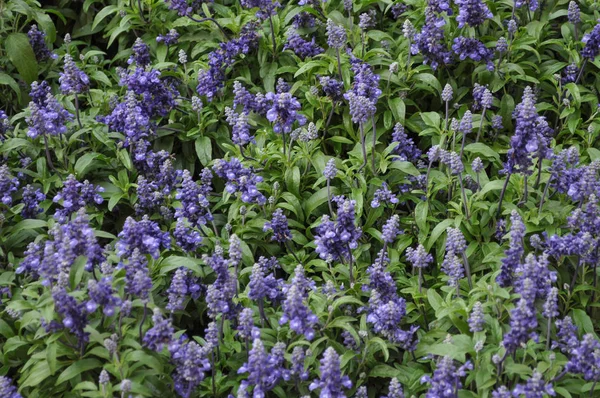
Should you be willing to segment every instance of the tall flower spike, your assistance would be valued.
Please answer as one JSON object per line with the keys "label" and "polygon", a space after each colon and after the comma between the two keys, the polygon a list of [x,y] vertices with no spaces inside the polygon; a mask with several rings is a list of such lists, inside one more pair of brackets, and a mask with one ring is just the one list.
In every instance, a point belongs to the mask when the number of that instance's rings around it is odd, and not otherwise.
{"label": "tall flower spike", "polygon": [[312,340],[315,334],[313,327],[318,321],[317,316],[312,313],[310,308],[304,303],[308,296],[306,283],[307,283],[302,266],[298,265],[295,270],[295,274],[290,285],[285,289],[286,299],[283,304],[283,314],[278,323],[282,325],[289,322],[290,328],[298,334],[304,334],[307,340]]}
{"label": "tall flower spike", "polygon": [[171,323],[171,318],[164,318],[161,313],[159,308],[154,308],[152,319],[154,326],[147,331],[143,339],[144,346],[148,347],[149,349],[160,353],[166,345],[167,347],[173,340],[174,329]]}
{"label": "tall flower spike", "polygon": [[44,61],[50,58],[57,59],[57,55],[51,52],[46,44],[44,39],[46,35],[45,32],[39,30],[37,25],[33,24],[27,34],[29,42],[32,48],[37,61],[40,62]]}
{"label": "tall flower spike", "polygon": [[248,355],[248,361],[241,366],[238,370],[238,374],[248,373],[247,379],[242,381],[238,390],[238,397],[249,397],[247,390],[249,387],[253,387],[253,397],[263,397],[277,385],[280,380],[289,378],[289,373],[283,366],[283,351],[285,351],[285,345],[281,346],[279,342],[272,349],[270,354],[266,353],[264,346],[261,340],[256,338]]}
{"label": "tall flower spike", "polygon": [[328,45],[332,48],[339,49],[343,48],[346,43],[347,37],[346,31],[343,27],[336,24],[331,19],[327,19],[327,41]]}
{"label": "tall flower spike", "polygon": [[501,271],[496,280],[499,285],[503,287],[507,287],[511,285],[513,281],[515,272],[520,263],[521,263],[524,252],[524,248],[525,226],[520,216],[515,209],[511,214],[511,223],[509,247],[505,252],[505,256],[501,261]]}
{"label": "tall flower spike", "polygon": [[88,91],[90,82],[89,77],[77,67],[72,57],[67,53],[64,58],[64,72],[59,73],[59,80],[61,92],[64,94],[80,94]]}
{"label": "tall flower spike", "polygon": [[462,388],[461,378],[465,377],[467,373],[467,370],[472,370],[474,365],[468,360],[464,365],[457,367],[451,357],[448,356],[441,358],[438,362],[432,377],[426,375],[421,378],[421,383],[429,383],[430,387],[426,394],[426,398],[455,398],[458,394],[458,390]]}
{"label": "tall flower spike", "polygon": [[348,376],[342,376],[340,368],[340,358],[333,347],[328,347],[324,353],[320,363],[320,377],[312,382],[308,388],[312,391],[318,389],[320,390],[319,397],[322,398],[341,398],[345,397],[342,388],[344,387],[348,389],[352,387],[352,383]]}
{"label": "tall flower spike", "polygon": [[459,15],[457,16],[458,26],[460,28],[464,27],[466,24],[473,27],[476,27],[480,25],[487,19],[494,18],[485,1],[479,0],[455,0],[455,1],[459,8]]}
{"label": "tall flower spike", "polygon": [[263,228],[263,231],[273,231],[273,235],[270,239],[281,243],[285,243],[293,238],[289,229],[288,222],[286,217],[281,209],[278,209],[273,213],[271,222],[266,222]]}
{"label": "tall flower spike", "polygon": [[389,244],[393,243],[396,238],[401,232],[399,228],[399,215],[393,215],[384,225],[382,229],[382,236],[385,243]]}
{"label": "tall flower spike", "polygon": [[482,331],[485,323],[483,316],[484,315],[483,308],[481,302],[477,301],[474,305],[468,320],[469,326],[471,332],[478,332]]}
{"label": "tall flower spike", "polygon": [[0,396],[4,398],[22,398],[22,397],[18,392],[17,388],[13,385],[11,379],[5,376],[0,376]]}

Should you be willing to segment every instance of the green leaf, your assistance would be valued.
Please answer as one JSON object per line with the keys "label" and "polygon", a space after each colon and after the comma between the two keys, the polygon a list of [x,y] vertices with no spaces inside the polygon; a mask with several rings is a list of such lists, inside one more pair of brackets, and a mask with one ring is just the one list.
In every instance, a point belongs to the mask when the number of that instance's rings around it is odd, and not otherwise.
{"label": "green leaf", "polygon": [[600,159],[600,150],[591,147],[587,149],[587,151],[591,161],[595,161],[599,159]]}
{"label": "green leaf", "polygon": [[91,152],[92,153],[87,153],[80,157],[77,161],[74,168],[75,172],[78,177],[82,177],[86,174],[87,169],[92,163],[100,154],[99,153]]}
{"label": "green leaf", "polygon": [[[304,213],[307,215],[311,215],[314,211],[316,209],[321,205],[328,201],[328,195],[327,188],[323,187],[312,195],[311,197],[307,199],[304,205]],[[331,194],[332,196],[337,194],[337,187],[331,187]]]}
{"label": "green leaf", "polygon": [[0,85],[6,85],[10,86],[17,95],[18,96],[20,96],[20,91],[19,87],[17,83],[12,77],[5,73],[0,72]]}
{"label": "green leaf", "polygon": [[405,118],[406,106],[404,102],[401,98],[393,98],[388,101],[390,110],[391,110],[393,115],[397,122],[404,123]]}
{"label": "green leaf", "polygon": [[58,385],[75,377],[82,373],[92,369],[98,368],[102,367],[102,363],[98,359],[90,358],[85,358],[87,359],[82,359],[74,363],[68,367],[61,373],[56,382],[55,385]]}
{"label": "green leaf", "polygon": [[195,148],[198,158],[203,166],[207,166],[212,159],[212,146],[210,138],[202,136],[195,140]]}
{"label": "green leaf", "polygon": [[379,364],[374,367],[369,373],[369,377],[379,377],[388,379],[392,378],[397,377],[403,373],[402,370],[393,367],[385,364]]}
{"label": "green leaf", "polygon": [[425,231],[423,230],[427,230],[427,222],[428,206],[428,202],[426,201],[420,201],[415,208],[415,217],[416,223],[420,230]]}
{"label": "green leaf", "polygon": [[104,7],[95,17],[92,26],[92,32],[98,24],[104,19],[108,16],[118,11],[118,7],[114,5]]}
{"label": "green leaf", "polygon": [[575,323],[579,330],[583,330],[585,333],[589,333],[593,334],[597,338],[598,338],[594,330],[594,327],[591,319],[589,315],[587,315],[585,311],[580,309],[574,309],[572,317]]}
{"label": "green leaf", "polygon": [[465,152],[469,152],[480,155],[484,157],[489,159],[493,159],[498,162],[500,161],[500,157],[498,153],[491,148],[485,144],[481,143],[471,143],[473,144],[466,145],[464,149]]}
{"label": "green leaf", "polygon": [[21,77],[26,83],[30,84],[37,79],[38,69],[38,65],[32,48],[29,43],[27,35],[20,33],[11,33],[6,39],[5,45],[6,47],[6,52],[10,60],[18,71]]}
{"label": "green leaf", "polygon": [[420,173],[412,163],[407,161],[395,161],[388,167],[391,169],[397,169],[402,171],[407,174],[414,176],[418,176],[421,174]]}
{"label": "green leaf", "polygon": [[56,370],[57,364],[57,352],[56,345],[55,343],[51,343],[47,346],[46,353],[46,360],[47,360],[51,375],[52,374],[54,374]]}
{"label": "green leaf", "polygon": [[21,221],[15,225],[14,224],[13,230],[15,231],[19,231],[40,228],[45,228],[48,226],[47,221],[34,219],[27,219]]}
{"label": "green leaf", "polygon": [[50,43],[54,43],[56,39],[56,29],[54,24],[52,20],[49,15],[42,12],[36,12],[35,17],[36,22],[39,24],[40,28],[46,35]]}
{"label": "green leaf", "polygon": [[440,115],[436,112],[423,112],[422,114],[421,112],[421,117],[425,124],[430,127],[439,128],[441,120]]}
{"label": "green leaf", "polygon": [[[389,358],[389,351],[387,345],[387,343],[379,337],[374,337],[369,340],[368,345],[374,344],[377,345],[384,354],[384,358],[387,362]],[[378,351],[380,350],[375,350],[374,353]]]}
{"label": "green leaf", "polygon": [[33,146],[31,142],[25,139],[21,138],[11,138],[6,140],[2,146],[0,146],[0,150],[4,153],[8,153],[15,150],[26,147],[28,148],[32,148]]}
{"label": "green leaf", "polygon": [[436,312],[437,312],[444,302],[442,298],[435,290],[436,289],[428,289],[427,294],[427,296],[429,303],[434,310]]}
{"label": "green leaf", "polygon": [[39,385],[43,381],[51,375],[50,369],[47,362],[44,360],[38,362],[33,366],[29,372],[27,377],[19,382],[20,388],[31,387]]}
{"label": "green leaf", "polygon": [[449,226],[451,226],[455,221],[451,219],[446,219],[435,226],[426,245],[427,250],[429,250],[437,240],[441,234],[445,232]]}
{"label": "green leaf", "polygon": [[301,178],[300,174],[300,170],[296,165],[292,168],[286,170],[285,175],[285,180],[287,189],[292,193],[298,197],[301,197],[300,192],[300,182]]}

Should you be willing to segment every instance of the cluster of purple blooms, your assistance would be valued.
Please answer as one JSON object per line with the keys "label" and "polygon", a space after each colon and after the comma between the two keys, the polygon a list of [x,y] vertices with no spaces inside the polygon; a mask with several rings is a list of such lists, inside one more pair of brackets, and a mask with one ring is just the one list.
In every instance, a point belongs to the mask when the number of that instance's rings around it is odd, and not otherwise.
{"label": "cluster of purple blooms", "polygon": [[176,29],[172,29],[166,34],[157,36],[156,41],[159,43],[163,43],[168,46],[174,45],[178,43],[179,35],[179,34]]}
{"label": "cluster of purple blooms", "polygon": [[63,223],[68,219],[70,215],[87,206],[99,205],[104,201],[100,194],[105,191],[103,187],[92,185],[89,181],[79,182],[71,173],[63,183],[63,189],[54,196],[53,202],[60,204],[62,208],[56,210],[54,217],[60,222]]}
{"label": "cluster of purple blooms", "polygon": [[356,202],[353,200],[349,200],[342,196],[338,196],[331,200],[337,204],[337,217],[335,222],[330,220],[329,216],[325,215],[322,216],[321,224],[317,228],[317,234],[315,237],[316,248],[315,250],[321,258],[327,261],[343,261],[352,257],[351,250],[358,246],[357,240],[362,236],[362,232],[361,228],[355,225],[355,210]]}
{"label": "cluster of purple blooms", "polygon": [[415,351],[417,343],[416,334],[418,326],[411,326],[408,331],[403,330],[400,325],[402,320],[406,314],[406,301],[397,295],[396,284],[391,274],[385,269],[389,263],[389,259],[386,253],[382,249],[374,262],[367,270],[369,277],[369,284],[363,288],[371,292],[367,309],[367,323],[371,324],[375,332],[380,334],[394,343],[409,351]]}
{"label": "cluster of purple blooms", "polygon": [[64,58],[64,72],[59,73],[59,80],[61,92],[64,94],[80,94],[89,90],[90,81],[88,76],[77,67],[72,57],[67,53]]}
{"label": "cluster of purple blooms", "polygon": [[316,38],[314,36],[311,41],[307,41],[298,34],[297,31],[294,30],[288,33],[287,42],[283,49],[288,49],[294,52],[297,56],[303,60],[310,57],[313,57],[324,52],[324,49],[315,43]]}
{"label": "cluster of purple blooms", "polygon": [[[284,355],[286,347],[284,343],[278,343],[273,346],[270,353],[266,352],[263,342],[258,338],[253,341],[252,348],[249,352],[248,361],[241,366],[238,370],[238,374],[248,373],[247,378],[241,382],[237,393],[237,397],[242,398],[259,397],[263,397],[277,385],[282,380],[289,380],[290,376],[289,370],[284,367],[285,358]],[[253,390],[252,396],[247,390],[252,386]]]}
{"label": "cluster of purple blooms", "polygon": [[461,36],[454,39],[452,49],[459,58],[462,61],[468,58],[476,62],[482,61],[486,63],[488,70],[492,71],[495,69],[493,61],[494,52],[486,47],[482,42],[476,39]]}
{"label": "cluster of purple blooms", "polygon": [[17,388],[12,384],[12,380],[5,376],[0,376],[0,396],[4,397],[5,398],[22,398],[21,394],[19,394]]}
{"label": "cluster of purple blooms", "polygon": [[2,165],[0,168],[0,200],[4,205],[9,206],[11,205],[13,201],[12,194],[17,192],[20,183],[18,178],[13,176],[10,172],[8,165]]}
{"label": "cluster of purple blooms", "polygon": [[304,335],[307,340],[313,340],[315,333],[313,327],[318,321],[317,316],[312,313],[310,309],[305,303],[308,297],[308,292],[315,288],[315,282],[306,277],[302,265],[297,265],[294,275],[290,284],[283,287],[283,293],[286,298],[282,306],[283,314],[278,322],[282,325],[289,322],[290,327],[295,333]]}
{"label": "cluster of purple blooms", "polygon": [[425,10],[425,23],[422,28],[421,32],[415,35],[413,43],[411,45],[411,53],[415,55],[419,53],[423,55],[425,64],[429,64],[433,69],[437,69],[441,65],[447,65],[452,63],[452,56],[445,43],[445,36],[443,26],[445,22],[441,17],[435,14],[434,10],[429,7]]}
{"label": "cluster of purple blooms", "polygon": [[402,124],[398,123],[394,126],[394,130],[392,134],[392,142],[399,144],[394,148],[394,153],[398,156],[398,160],[404,161],[415,162],[422,154],[421,150],[416,146],[412,138],[408,137]]}
{"label": "cluster of purple blooms", "polygon": [[157,223],[150,220],[148,216],[144,215],[141,221],[135,221],[132,217],[128,217],[125,222],[123,229],[118,235],[119,239],[116,245],[117,254],[122,258],[131,256],[136,249],[142,255],[148,254],[155,259],[159,257],[161,248],[169,248],[171,243],[169,233],[162,231]]}
{"label": "cluster of purple blooms", "polygon": [[459,11],[457,18],[459,29],[467,25],[474,27],[481,25],[484,21],[494,17],[484,0],[457,0],[454,2],[458,5]]}
{"label": "cluster of purple blooms", "polygon": [[452,358],[446,356],[439,359],[437,366],[432,376],[423,376],[421,379],[421,383],[429,383],[430,387],[426,394],[426,398],[452,398],[457,396],[458,390],[462,388],[462,383],[461,378],[466,377],[467,371],[473,369],[473,364],[469,361],[457,368],[457,366]]}
{"label": "cluster of purple blooms", "polygon": [[243,166],[239,159],[233,157],[229,162],[222,159],[217,160],[213,168],[214,172],[221,178],[226,179],[226,191],[231,194],[239,192],[241,200],[246,203],[255,203],[263,206],[266,202],[266,198],[258,189],[256,185],[263,181],[262,177],[257,175],[250,169]]}
{"label": "cluster of purple blooms", "polygon": [[[258,41],[258,36],[256,32],[257,26],[251,23],[243,27],[239,37],[224,43],[221,43],[218,49],[210,53],[208,57],[208,69],[201,70],[198,74],[198,82],[197,91],[200,96],[205,96],[210,103],[224,85],[226,69],[233,64],[237,57],[242,54],[246,54],[256,46]],[[267,0],[270,4],[272,0]]]}
{"label": "cluster of purple blooms", "polygon": [[519,173],[527,175],[531,174],[532,157],[548,158],[551,153],[548,147],[549,143],[549,137],[552,132],[543,116],[538,116],[536,108],[536,99],[532,89],[529,85],[525,90],[523,94],[522,102],[517,105],[513,115],[516,120],[515,132],[511,139],[511,146],[507,154],[507,159],[503,171],[508,174]]}
{"label": "cluster of purple blooms", "polygon": [[318,389],[320,390],[320,397],[344,397],[343,387],[347,389],[352,388],[352,383],[348,376],[342,375],[340,367],[340,360],[339,356],[333,347],[327,347],[320,362],[320,377],[312,382],[308,388],[312,391]]}
{"label": "cluster of purple blooms", "polygon": [[15,272],[20,273],[28,273],[36,277],[41,277],[43,286],[52,286],[56,284],[65,286],[71,267],[75,262],[78,256],[87,256],[85,269],[90,272],[95,265],[101,263],[104,259],[102,250],[98,243],[85,212],[81,209],[74,220],[61,224],[56,224],[50,232],[50,239],[39,244],[32,242],[25,253],[25,257]]}
{"label": "cluster of purple blooms", "polygon": [[32,48],[37,61],[42,62],[49,59],[56,59],[57,55],[52,53],[48,47],[44,39],[46,37],[46,33],[38,29],[37,25],[33,24],[27,34],[29,42]]}
{"label": "cluster of purple blooms", "polygon": [[351,89],[344,94],[344,98],[349,101],[350,114],[354,123],[364,124],[376,113],[376,103],[382,92],[379,86],[380,77],[373,72],[373,68],[367,63],[351,55],[350,59],[352,72],[354,73],[354,81]]}
{"label": "cluster of purple blooms", "polygon": [[67,132],[66,123],[72,119],[72,115],[64,108],[52,94],[49,86],[44,80],[42,83],[32,82],[30,96],[32,100],[29,104],[30,114],[26,119],[29,126],[27,134],[29,138],[36,138],[40,136],[46,137],[49,136],[56,136]]}

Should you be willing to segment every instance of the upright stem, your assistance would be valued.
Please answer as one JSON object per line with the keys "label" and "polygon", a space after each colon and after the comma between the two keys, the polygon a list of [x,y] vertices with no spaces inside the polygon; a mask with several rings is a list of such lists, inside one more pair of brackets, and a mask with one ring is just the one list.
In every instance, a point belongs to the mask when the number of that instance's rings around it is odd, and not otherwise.
{"label": "upright stem", "polygon": [[142,333],[143,335],[143,325],[146,319],[147,315],[147,303],[144,303],[144,310],[142,319],[140,323],[139,330],[139,339],[141,343],[143,339]]}
{"label": "upright stem", "polygon": [[465,145],[466,141],[467,132],[462,132],[462,142],[459,156],[460,156],[461,161],[462,161],[464,150]]}
{"label": "upright stem", "polygon": [[330,213],[332,218],[334,217],[334,213],[331,201],[331,193],[330,180],[331,179],[327,178],[327,186],[328,204]]}
{"label": "upright stem", "polygon": [[375,119],[373,115],[372,118],[372,130],[373,134],[372,145],[372,160],[371,158],[373,173],[376,174],[375,160],[375,156],[376,136],[376,128]]}
{"label": "upright stem", "polygon": [[287,249],[292,255],[297,262],[298,264],[302,264],[302,263],[293,250],[289,241],[287,241],[284,243]]}
{"label": "upright stem", "polygon": [[582,257],[578,256],[578,260],[577,265],[574,272],[570,287],[569,288],[570,294],[574,293],[573,292],[574,286],[576,282],[576,279],[578,275],[579,269],[581,266],[581,258]]}
{"label": "upright stem", "polygon": [[334,113],[335,107],[335,102],[332,102],[332,108],[327,120],[325,126],[323,134],[323,138],[325,138],[326,134],[326,130],[330,124],[332,117]]}
{"label": "upright stem", "polygon": [[350,286],[351,288],[354,284],[353,269],[353,264],[352,253],[349,244],[347,244],[347,248],[349,256],[349,274]]}
{"label": "upright stem", "polygon": [[497,213],[496,218],[500,218],[502,211],[502,204],[507,187],[512,173],[508,173],[506,177],[506,179],[500,194]]}
{"label": "upright stem", "polygon": [[574,27],[575,44],[576,45],[579,40],[578,35],[579,37],[578,30],[578,24],[576,23],[575,22]]}
{"label": "upright stem", "polygon": [[550,185],[550,180],[549,180],[546,185],[543,192],[540,202],[538,210],[538,215],[541,214],[542,209],[544,202],[546,196]]}
{"label": "upright stem", "polygon": [[478,192],[481,187],[480,184],[480,178],[479,173],[476,173],[476,178],[477,188]]}
{"label": "upright stem", "polygon": [[264,298],[260,298],[258,301],[259,315],[260,313],[261,319],[261,324],[264,329],[265,322],[267,319],[264,310]]}
{"label": "upright stem", "polygon": [[538,188],[540,185],[540,181],[542,177],[542,162],[543,158],[540,157],[538,160],[538,165],[537,163],[538,169],[538,174],[535,180],[535,184],[533,185],[533,189],[538,189]]}
{"label": "upright stem", "polygon": [[48,144],[48,139],[46,134],[44,134],[44,138],[45,150],[47,162],[50,168],[54,171],[56,170],[51,159],[51,157]]}
{"label": "upright stem", "polygon": [[480,136],[482,131],[483,125],[485,118],[485,114],[487,109],[484,107],[483,107],[481,119],[480,124],[476,138],[475,142],[479,142]]}
{"label": "upright stem", "polygon": [[575,84],[579,84],[578,83],[583,74],[583,72],[588,60],[588,58],[585,58],[583,62],[578,75],[576,79]]}
{"label": "upright stem", "polygon": [[367,155],[365,141],[364,131],[364,127],[362,122],[359,123],[360,135],[361,145],[363,156],[363,163],[359,169],[359,171],[363,169],[366,165],[368,160],[367,159]]}
{"label": "upright stem", "polygon": [[406,78],[408,78],[408,72],[410,71],[411,53],[411,40],[408,40],[408,47],[407,62],[406,67],[407,65],[407,74]]}
{"label": "upright stem", "polygon": [[361,33],[362,48],[361,53],[361,58],[364,58],[365,46],[365,33],[364,29]]}
{"label": "upright stem", "polygon": [[148,23],[149,22],[145,17],[143,11],[141,0],[138,0],[138,12],[140,16],[144,23]]}
{"label": "upright stem", "polygon": [[272,15],[269,15],[269,21],[271,32],[271,36],[273,43],[273,56],[275,59],[276,55],[277,46],[275,37],[274,26],[272,18]]}
{"label": "upright stem", "polygon": [[551,328],[552,322],[551,324],[552,319],[550,316],[547,321],[547,326],[546,345],[546,350],[548,350],[550,346],[550,342]]}
{"label": "upright stem", "polygon": [[80,129],[82,128],[82,124],[80,119],[79,104],[78,97],[77,93],[75,93],[74,100],[76,114],[76,118]]}
{"label": "upright stem", "polygon": [[286,135],[284,131],[282,131],[283,147],[283,153],[285,157],[286,154]]}
{"label": "upright stem", "polygon": [[466,273],[469,286],[470,289],[472,289],[472,281],[469,263],[468,264],[468,259],[464,250],[462,253],[462,255],[464,263],[465,271]]}
{"label": "upright stem", "polygon": [[341,61],[340,52],[339,48],[336,48],[336,54],[338,66],[338,72],[340,80],[343,83],[342,71],[341,66]]}
{"label": "upright stem", "polygon": [[422,294],[422,269],[423,268],[419,267],[418,272],[418,281],[419,293]]}
{"label": "upright stem", "polygon": [[467,203],[466,193],[464,187],[462,179],[462,174],[459,174],[458,177],[460,184],[463,202],[466,218],[468,221],[470,216],[469,213]]}
{"label": "upright stem", "polygon": [[[448,131],[449,115],[449,101],[445,101],[445,129],[446,133]],[[444,149],[443,147],[442,149]]]}

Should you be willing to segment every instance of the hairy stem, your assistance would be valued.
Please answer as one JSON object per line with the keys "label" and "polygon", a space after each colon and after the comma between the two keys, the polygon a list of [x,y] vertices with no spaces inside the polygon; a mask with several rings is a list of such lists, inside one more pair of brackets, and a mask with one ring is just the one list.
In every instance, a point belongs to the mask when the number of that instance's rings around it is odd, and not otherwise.
{"label": "hairy stem", "polygon": [[508,173],[506,177],[506,179],[502,189],[500,195],[496,217],[496,218],[500,218],[500,217],[502,213],[502,204],[507,187],[512,173]]}

